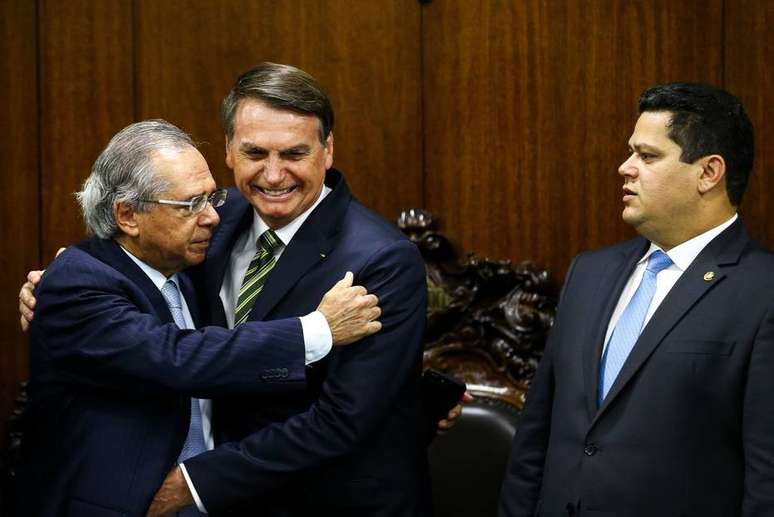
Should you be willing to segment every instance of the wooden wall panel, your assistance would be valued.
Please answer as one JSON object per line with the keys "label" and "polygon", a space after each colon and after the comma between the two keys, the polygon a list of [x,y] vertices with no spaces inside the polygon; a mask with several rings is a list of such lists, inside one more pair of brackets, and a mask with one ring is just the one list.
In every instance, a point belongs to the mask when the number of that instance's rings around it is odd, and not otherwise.
{"label": "wooden wall panel", "polygon": [[40,72],[41,180],[42,251],[44,264],[50,260],[57,248],[79,241],[84,235],[79,209],[72,194],[78,190],[89,173],[93,162],[115,132],[132,122],[134,117],[132,23],[132,3],[128,0],[114,0],[107,2],[95,2],[88,0],[57,1],[41,0],[39,10],[40,51],[39,60]]}
{"label": "wooden wall panel", "polygon": [[720,84],[722,77],[722,0],[674,2],[668,1],[595,0],[587,2],[529,0],[520,2],[447,0],[434,2],[423,8],[426,206],[442,217],[442,225],[460,249],[517,260],[532,259],[550,268],[558,285],[572,257],[581,250],[602,246],[634,234],[621,220],[620,185],[617,168],[627,155],[626,144],[637,116],[636,99],[644,88],[655,83],[676,80],[700,80]]}
{"label": "wooden wall panel", "polygon": [[3,201],[0,205],[0,219],[4,222],[0,237],[0,339],[0,446],[4,441],[5,416],[9,414],[11,402],[17,394],[19,382],[27,376],[28,357],[26,338],[20,333],[16,294],[27,270],[39,262],[39,238],[40,230],[38,208],[38,146],[36,52],[36,4],[20,0],[0,2],[0,91],[4,92],[0,99],[0,167],[3,177]]}
{"label": "wooden wall panel", "polygon": [[165,117],[193,134],[195,139],[209,143],[202,150],[220,184],[234,183],[224,164],[223,132],[219,117],[219,105],[238,75],[263,60],[292,64],[309,72],[321,82],[333,100],[336,115],[335,142],[335,165],[344,171],[355,194],[366,204],[392,219],[401,208],[421,204],[422,186],[419,29],[420,7],[416,0],[354,2],[342,0],[324,2],[231,0],[219,2],[138,0],[138,97],[140,118]]}
{"label": "wooden wall panel", "polygon": [[741,98],[755,127],[756,135],[756,156],[753,174],[742,204],[741,213],[752,236],[765,244],[770,248],[774,248],[774,221],[771,216],[774,206],[771,198],[774,193],[774,159],[770,151],[774,135],[774,77],[771,66],[774,61],[774,37],[770,29],[774,23],[774,4],[769,0],[727,0],[725,20],[725,80],[726,88]]}

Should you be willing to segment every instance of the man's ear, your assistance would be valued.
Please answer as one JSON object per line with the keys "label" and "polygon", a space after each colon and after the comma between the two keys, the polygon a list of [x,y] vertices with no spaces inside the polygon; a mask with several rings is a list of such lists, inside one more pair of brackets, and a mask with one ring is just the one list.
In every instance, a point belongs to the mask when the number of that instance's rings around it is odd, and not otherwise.
{"label": "man's ear", "polygon": [[327,170],[331,168],[333,163],[334,137],[332,131],[331,131],[326,139],[325,146],[324,145],[326,154],[325,159],[325,169]]}
{"label": "man's ear", "polygon": [[699,165],[703,168],[699,176],[697,186],[700,194],[706,194],[718,186],[720,186],[725,190],[724,183],[726,171],[726,166],[725,161],[722,156],[715,154],[703,157],[699,161]]}
{"label": "man's ear", "polygon": [[118,227],[123,233],[131,237],[135,237],[139,235],[139,230],[137,218],[137,214],[134,208],[123,202],[115,203],[113,211],[115,219]]}

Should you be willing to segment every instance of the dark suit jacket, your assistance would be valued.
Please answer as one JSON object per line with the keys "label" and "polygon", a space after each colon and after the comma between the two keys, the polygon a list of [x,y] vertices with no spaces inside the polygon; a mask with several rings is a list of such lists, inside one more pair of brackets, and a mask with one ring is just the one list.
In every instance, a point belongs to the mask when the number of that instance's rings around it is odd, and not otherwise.
{"label": "dark suit jacket", "polygon": [[597,403],[599,362],[606,329],[623,287],[649,244],[641,238],[596,252],[580,255],[570,268],[546,352],[533,383],[514,442],[509,470],[503,485],[501,507],[503,516],[573,516],[572,508],[581,508],[578,515],[630,517],[710,516],[774,516],[774,255],[751,242],[739,220],[714,239],[699,255],[667,295],[645,328],[601,407]]}
{"label": "dark suit jacket", "polygon": [[[425,267],[417,248],[391,224],[354,201],[341,174],[330,170],[325,181],[333,189],[303,224],[281,255],[249,316],[250,320],[267,320],[305,314],[315,310],[324,293],[349,270],[355,274],[355,282],[380,297],[382,332],[349,346],[334,348],[327,358],[307,368],[308,389],[306,393],[215,400],[213,409],[216,428],[225,440],[245,439],[239,443],[228,443],[186,462],[186,467],[209,513],[216,516],[242,504],[236,515],[422,516],[425,492],[426,454],[420,423],[419,384],[426,305]],[[221,211],[221,224],[213,240],[205,266],[206,295],[211,304],[210,316],[213,323],[226,324],[223,309],[218,297],[231,249],[238,236],[249,228],[255,210],[235,191]]]}
{"label": "dark suit jacket", "polygon": [[[31,373],[28,408],[25,413],[24,456],[20,470],[20,516],[95,516],[144,515],[150,501],[178,457],[188,429],[191,395],[209,397],[229,393],[302,392],[305,384],[303,337],[298,319],[247,325],[232,333],[221,328],[206,328],[196,331],[178,329],[159,290],[141,269],[111,240],[91,239],[65,251],[46,271],[36,293],[38,304],[30,332]],[[180,285],[194,320],[199,318],[189,279],[180,274]]]}

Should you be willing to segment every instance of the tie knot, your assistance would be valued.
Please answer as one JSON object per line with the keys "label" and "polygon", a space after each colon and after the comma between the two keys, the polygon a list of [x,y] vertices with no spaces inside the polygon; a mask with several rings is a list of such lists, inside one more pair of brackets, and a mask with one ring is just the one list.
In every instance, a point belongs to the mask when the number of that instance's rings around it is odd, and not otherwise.
{"label": "tie knot", "polygon": [[656,274],[673,264],[673,263],[669,256],[663,252],[659,250],[657,250],[650,256],[646,270]]}
{"label": "tie knot", "polygon": [[161,292],[165,300],[170,308],[174,308],[181,309],[182,307],[181,301],[180,294],[179,290],[174,281],[168,279],[162,287]]}
{"label": "tie knot", "polygon": [[283,245],[282,241],[276,234],[272,229],[268,229],[259,236],[258,241],[258,246],[265,250],[270,254],[273,254],[277,249]]}

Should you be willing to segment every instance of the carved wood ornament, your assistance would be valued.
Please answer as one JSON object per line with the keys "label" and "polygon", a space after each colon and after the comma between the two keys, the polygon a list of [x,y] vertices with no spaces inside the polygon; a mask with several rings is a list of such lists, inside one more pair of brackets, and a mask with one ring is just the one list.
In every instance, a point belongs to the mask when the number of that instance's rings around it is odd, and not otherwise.
{"label": "carved wood ornament", "polygon": [[543,351],[547,334],[553,322],[556,302],[550,291],[547,271],[530,262],[514,265],[508,260],[494,260],[470,254],[461,261],[449,241],[437,231],[433,215],[421,208],[402,211],[397,222],[398,226],[419,248],[426,262],[428,289],[428,319],[425,340],[424,366],[442,370],[464,381],[473,395],[497,399],[522,409],[525,395]]}

